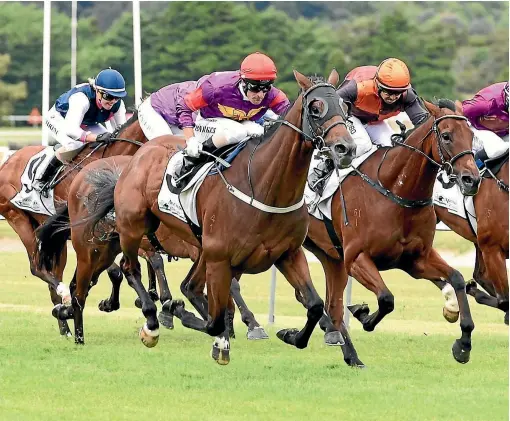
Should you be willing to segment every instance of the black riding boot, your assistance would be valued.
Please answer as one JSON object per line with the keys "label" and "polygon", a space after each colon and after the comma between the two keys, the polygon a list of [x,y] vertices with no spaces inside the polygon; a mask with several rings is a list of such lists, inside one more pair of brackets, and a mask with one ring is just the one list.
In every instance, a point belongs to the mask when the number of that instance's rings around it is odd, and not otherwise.
{"label": "black riding boot", "polygon": [[51,180],[55,175],[60,167],[61,167],[62,163],[56,156],[54,156],[49,163],[47,167],[42,175],[39,179],[38,182],[39,180],[40,185],[45,187]]}
{"label": "black riding boot", "polygon": [[[179,188],[183,187],[183,184],[187,182],[187,178],[177,181],[180,178],[187,174],[196,166],[202,163],[206,162],[209,156],[205,154],[200,154],[199,157],[191,157],[184,154],[183,160],[183,164],[181,170],[176,173],[174,177],[176,181],[175,182],[176,187]],[[202,150],[207,152],[212,153],[216,148],[212,141],[212,136],[205,141],[204,141]]]}

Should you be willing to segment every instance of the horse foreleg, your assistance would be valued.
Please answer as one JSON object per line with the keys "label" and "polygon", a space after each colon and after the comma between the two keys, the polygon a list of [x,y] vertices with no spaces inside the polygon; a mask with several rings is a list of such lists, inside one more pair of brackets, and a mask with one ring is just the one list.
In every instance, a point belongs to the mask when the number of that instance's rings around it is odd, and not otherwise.
{"label": "horse foreleg", "polygon": [[296,250],[285,252],[275,264],[276,266],[295,290],[304,300],[304,305],[307,310],[307,320],[305,325],[301,331],[294,329],[284,329],[277,332],[277,337],[287,343],[295,346],[300,349],[305,348],[315,327],[319,321],[324,311],[324,303],[318,294],[312,282],[307,261],[302,248],[301,247]]}
{"label": "horse foreleg", "polygon": [[241,318],[244,324],[248,327],[247,336],[248,340],[253,340],[268,339],[268,336],[264,329],[257,321],[253,313],[247,306],[241,294],[239,281],[234,277],[232,280],[230,288],[230,293],[232,297],[239,309],[241,314]]}
{"label": "horse foreleg", "polygon": [[499,245],[481,248],[481,251],[488,279],[490,279],[494,288],[497,302],[496,307],[506,313],[509,311],[509,289],[505,258],[505,254]]}
{"label": "horse foreleg", "polygon": [[108,312],[117,311],[120,307],[120,287],[123,280],[122,272],[119,266],[115,262],[106,270],[112,285],[112,289],[111,294],[109,298],[100,302],[98,306],[100,311]]}
{"label": "horse foreleg", "polygon": [[377,325],[385,316],[393,311],[394,307],[394,297],[385,284],[375,264],[372,260],[366,253],[361,252],[351,264],[350,274],[364,286],[376,294],[378,302],[378,310],[372,314],[368,314],[369,310],[367,304],[350,306],[348,308],[353,314],[363,325],[364,331],[373,331]]}
{"label": "horse foreleg", "polygon": [[469,304],[467,298],[464,280],[460,272],[450,267],[433,248],[429,253],[425,253],[421,258],[415,260],[412,268],[408,273],[415,278],[422,278],[431,280],[435,280],[440,278],[447,279],[454,289],[459,307],[460,315],[460,325],[462,333],[461,338],[456,340],[452,348],[452,352],[455,359],[461,363],[466,363],[469,361],[471,348],[471,334],[474,328],[474,323],[471,316]]}
{"label": "horse foreleg", "polygon": [[173,316],[170,311],[170,306],[172,301],[172,297],[164,269],[164,262],[162,257],[159,253],[151,252],[145,252],[148,265],[149,277],[149,293],[154,301],[158,300],[158,295],[156,289],[156,279],[158,283],[160,293],[159,298],[162,305],[162,309],[158,315],[158,319],[162,325],[169,329],[174,329]]}

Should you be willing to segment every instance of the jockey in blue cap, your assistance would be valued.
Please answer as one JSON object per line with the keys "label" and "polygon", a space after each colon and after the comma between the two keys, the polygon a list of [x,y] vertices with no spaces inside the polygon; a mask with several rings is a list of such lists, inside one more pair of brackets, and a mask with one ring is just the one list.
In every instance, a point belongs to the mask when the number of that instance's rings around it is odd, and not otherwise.
{"label": "jockey in blue cap", "polygon": [[122,75],[116,70],[109,68],[100,71],[95,79],[89,79],[88,83],[84,83],[77,85],[60,96],[48,113],[45,123],[49,130],[51,137],[63,146],[57,150],[56,154],[39,180],[39,187],[42,188],[51,178],[63,162],[71,160],[79,153],[85,142],[106,141],[112,136],[102,124],[109,121],[113,131],[126,121],[126,108],[121,98],[126,97],[125,81]]}

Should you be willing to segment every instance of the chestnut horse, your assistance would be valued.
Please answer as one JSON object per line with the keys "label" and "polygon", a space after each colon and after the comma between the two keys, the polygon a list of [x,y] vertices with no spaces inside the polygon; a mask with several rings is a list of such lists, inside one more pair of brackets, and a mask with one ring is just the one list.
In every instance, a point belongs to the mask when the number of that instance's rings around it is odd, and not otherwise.
{"label": "chestnut horse", "polygon": [[[490,169],[485,171],[478,194],[473,198],[477,221],[477,235],[473,232],[468,221],[450,212],[445,208],[435,205],[436,216],[455,232],[475,244],[476,258],[473,281],[467,283],[467,292],[475,298],[477,302],[502,310],[505,314],[504,322],[508,325],[509,299],[509,287],[505,259],[509,259],[509,227],[508,223],[509,209],[509,167],[508,159],[495,175]],[[458,102],[442,99],[438,102],[457,112],[462,112],[462,105]],[[476,282],[480,284],[489,294],[477,289]],[[437,281],[436,284],[441,290],[444,286],[444,281]],[[453,321],[448,316],[447,321]]]}
{"label": "chestnut horse", "polygon": [[[171,311],[187,326],[215,337],[211,356],[221,365],[230,362],[230,342],[225,317],[232,277],[238,278],[242,273],[260,273],[275,264],[295,289],[296,295],[307,309],[307,322],[302,330],[284,329],[277,334],[280,339],[299,348],[304,348],[323,312],[323,302],[314,288],[304,253],[301,247],[308,228],[308,217],[303,196],[308,170],[314,149],[331,155],[336,165],[343,167],[350,165],[355,152],[355,145],[346,128],[344,115],[335,86],[338,82],[338,73],[333,70],[327,82],[313,82],[295,70],[294,75],[302,91],[283,119],[263,136],[250,140],[229,168],[223,173],[207,177],[202,184],[197,196],[197,212],[202,232],[197,238],[189,225],[159,210],[157,198],[169,159],[176,150],[175,142],[180,138],[165,136],[140,148],[118,179],[110,176],[110,187],[104,182],[98,210],[90,216],[92,221],[99,221],[114,209],[123,257],[121,268],[128,282],[136,291],[142,302],[142,311],[147,321],[140,331],[141,340],[148,347],[156,346],[159,336],[159,327],[154,304],[141,283],[137,250],[144,234],[154,232],[161,222],[185,241],[203,250],[189,274],[191,280],[196,276],[207,278],[208,317],[206,322],[185,310],[183,301],[172,301]],[[80,312],[83,299],[78,290],[73,300],[74,313]]]}
{"label": "chestnut horse", "polygon": [[[69,289],[62,281],[63,272],[67,258],[66,248],[62,248],[62,253],[57,262],[48,269],[39,267],[37,255],[37,245],[35,231],[48,217],[47,215],[39,214],[19,209],[9,201],[21,190],[21,176],[29,160],[36,154],[43,150],[45,146],[27,146],[14,153],[0,168],[0,212],[18,235],[26,248],[32,274],[47,282],[52,301],[56,305],[63,301],[68,306],[71,301]],[[66,203],[70,185],[77,173],[88,163],[96,159],[116,155],[133,155],[146,140],[137,119],[137,111],[129,120],[115,131],[113,140],[105,144],[95,142],[86,144],[84,148],[72,162],[65,166],[63,173],[53,184],[55,203]],[[59,321],[59,327],[61,335],[69,335],[70,331],[66,322]]]}
{"label": "chestnut horse", "polygon": [[358,357],[343,321],[344,310],[343,297],[349,274],[377,295],[379,309],[371,315],[367,305],[356,305],[351,307],[355,317],[362,322],[364,330],[371,331],[394,307],[394,298],[378,271],[399,268],[414,277],[433,280],[446,279],[452,286],[460,307],[462,338],[455,341],[452,350],[454,358],[461,363],[468,363],[471,347],[471,333],[474,328],[462,275],[446,263],[432,247],[436,224],[436,219],[432,202],[433,187],[438,170],[443,168],[457,182],[465,194],[474,195],[477,191],[480,180],[471,149],[473,136],[464,117],[426,103],[430,116],[423,124],[415,128],[405,141],[396,141],[397,137],[393,137],[395,146],[391,148],[381,148],[368,158],[355,173],[348,176],[333,196],[332,205],[333,224],[327,227],[324,221],[311,217],[310,225],[304,246],[314,254],[322,264],[326,277],[326,312],[332,320],[325,317],[321,322],[321,326],[326,332],[325,341],[331,335],[336,338],[339,331],[344,338],[345,344],[342,349],[346,363],[352,366],[364,366]]}
{"label": "chestnut horse", "polygon": [[[70,235],[77,258],[77,265],[75,274],[71,283],[71,292],[87,288],[87,292],[97,283],[99,275],[107,268],[112,284],[111,296],[99,303],[99,310],[108,312],[120,309],[119,291],[123,277],[119,267],[113,261],[120,252],[118,235],[114,231],[115,225],[104,226],[97,230],[91,223],[85,224],[79,222],[89,219],[89,204],[95,193],[93,185],[97,184],[97,175],[104,171],[122,172],[127,166],[131,158],[127,156],[116,156],[94,161],[85,167],[74,179],[70,187],[67,206],[60,208],[56,215],[47,219],[37,231],[40,246],[39,257],[41,261],[41,267],[51,266],[61,254]],[[161,298],[162,309],[158,316],[159,321],[167,328],[173,328],[173,316],[169,311],[172,298],[167,282],[162,258],[156,251],[163,251],[174,258],[190,258],[195,262],[198,258],[200,249],[189,244],[172,234],[166,226],[161,225],[149,242],[146,236],[141,242],[139,253],[148,262],[149,282],[148,292],[154,302]],[[240,308],[243,321],[249,328],[247,335],[248,339],[264,339],[268,337],[249,310],[241,297],[237,280],[233,280],[232,293]],[[204,314],[202,301],[207,305],[203,295],[205,280],[197,280],[197,286],[202,288],[191,295],[183,288],[184,292],[203,317],[207,318],[207,306]],[[72,307],[57,305],[52,313],[60,320],[65,320],[74,316]],[[230,328],[230,337],[234,336],[233,323],[234,305],[231,299],[226,317]],[[84,322],[75,323],[76,337],[82,336],[79,326]],[[156,276],[159,283],[160,298],[156,289]],[[141,301],[138,297],[135,303],[141,309]]]}

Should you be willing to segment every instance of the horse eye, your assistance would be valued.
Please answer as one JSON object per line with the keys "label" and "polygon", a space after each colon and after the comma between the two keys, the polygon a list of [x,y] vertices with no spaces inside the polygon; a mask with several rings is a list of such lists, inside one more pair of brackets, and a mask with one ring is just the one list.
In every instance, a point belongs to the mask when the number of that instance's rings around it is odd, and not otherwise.
{"label": "horse eye", "polygon": [[449,133],[442,133],[441,135],[442,139],[446,141],[450,141],[451,139],[451,137]]}
{"label": "horse eye", "polygon": [[321,108],[317,105],[314,103],[313,102],[310,106],[310,115],[314,117],[319,117],[321,114]]}

